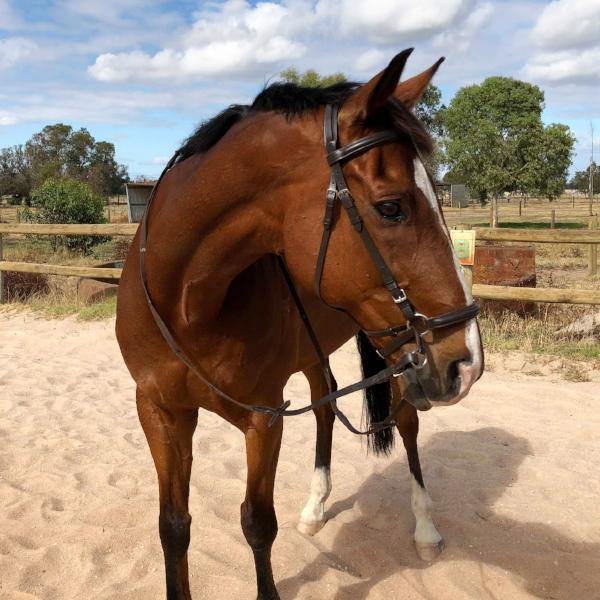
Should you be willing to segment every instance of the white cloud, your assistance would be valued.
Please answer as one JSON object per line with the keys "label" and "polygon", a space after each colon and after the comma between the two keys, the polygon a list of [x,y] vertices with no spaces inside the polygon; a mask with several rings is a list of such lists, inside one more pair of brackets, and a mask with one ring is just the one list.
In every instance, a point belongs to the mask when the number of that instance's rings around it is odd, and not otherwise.
{"label": "white cloud", "polygon": [[0,29],[4,30],[11,29],[15,28],[18,24],[19,20],[16,16],[10,4],[9,0],[0,0]]}
{"label": "white cloud", "polygon": [[541,80],[550,83],[576,83],[587,84],[600,83],[600,45],[596,47],[579,51],[566,50],[560,52],[540,53],[535,55],[528,63],[525,70],[527,76],[537,80]]}
{"label": "white cloud", "polygon": [[447,48],[453,51],[457,51],[464,52],[470,48],[472,37],[489,22],[494,10],[494,8],[491,2],[484,2],[474,8],[460,26],[443,32],[436,36],[433,41],[434,48]]}
{"label": "white cloud", "polygon": [[304,53],[305,46],[287,36],[285,31],[290,29],[290,11],[282,5],[266,2],[253,7],[246,0],[229,0],[216,9],[202,12],[192,28],[184,38],[185,48],[166,48],[153,55],[138,51],[126,53],[100,55],[89,69],[90,74],[101,81],[124,81],[134,79],[164,79],[190,76],[211,77],[234,74],[252,75],[266,66],[296,59]]}
{"label": "white cloud", "polygon": [[[221,4],[209,3],[209,7],[196,14],[194,24],[175,41],[154,54],[142,51],[100,54],[88,70],[95,79],[108,82],[122,82],[132,80],[165,80],[228,76],[252,78],[274,72],[277,68],[296,60],[327,40],[335,42],[369,40],[374,44],[395,44],[397,50],[417,39],[430,38],[450,28],[458,28],[464,44],[490,14],[489,3],[476,0],[447,0],[441,4],[438,0],[378,0],[375,8],[373,0],[301,0],[265,1],[253,5],[247,0],[227,0]],[[381,49],[373,48],[358,58],[357,67],[364,71],[381,61]]]}
{"label": "white cloud", "polygon": [[577,48],[592,45],[598,45],[600,41],[600,0],[555,0],[546,6],[533,29],[532,34],[535,43],[542,48],[554,50]]}
{"label": "white cloud", "polygon": [[8,38],[0,39],[0,69],[7,69],[22,61],[32,57],[35,57],[38,51],[38,46],[30,40],[20,37],[10,37]]}
{"label": "white cloud", "polygon": [[361,54],[356,61],[356,67],[359,72],[369,72],[375,68],[380,66],[384,63],[386,55],[381,50],[373,48]]}
{"label": "white cloud", "polygon": [[84,91],[73,88],[62,87],[37,94],[20,94],[16,97],[5,94],[0,96],[0,125],[12,125],[25,122],[38,121],[72,121],[113,123],[118,122],[127,123],[145,109],[172,107],[178,101],[172,94],[128,91],[105,93],[100,94],[94,91]]}
{"label": "white cloud", "polygon": [[551,84],[592,84],[600,82],[600,0],[555,0],[545,7],[532,30],[532,37],[538,49],[529,59],[523,70],[524,75]]}
{"label": "white cloud", "polygon": [[474,0],[446,0],[442,2],[435,0],[378,0],[376,4],[371,0],[319,0],[316,9],[317,15],[328,16],[334,25],[336,21],[340,24],[342,33],[347,35],[356,34],[366,35],[370,40],[383,43],[398,42],[405,36],[413,39],[427,37],[440,32],[465,17],[474,4]]}

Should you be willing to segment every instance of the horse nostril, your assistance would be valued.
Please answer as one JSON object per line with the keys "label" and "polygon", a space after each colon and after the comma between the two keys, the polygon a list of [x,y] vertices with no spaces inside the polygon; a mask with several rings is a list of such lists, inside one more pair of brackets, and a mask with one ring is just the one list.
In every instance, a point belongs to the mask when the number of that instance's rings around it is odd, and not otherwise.
{"label": "horse nostril", "polygon": [[447,377],[448,375],[448,381],[452,381],[458,377],[458,366],[461,361],[454,361],[449,365],[448,370]]}
{"label": "horse nostril", "polygon": [[459,367],[460,363],[464,360],[458,360],[453,362],[449,365],[447,375],[447,379],[449,386],[453,391],[457,391],[459,389],[461,381],[460,382]]}

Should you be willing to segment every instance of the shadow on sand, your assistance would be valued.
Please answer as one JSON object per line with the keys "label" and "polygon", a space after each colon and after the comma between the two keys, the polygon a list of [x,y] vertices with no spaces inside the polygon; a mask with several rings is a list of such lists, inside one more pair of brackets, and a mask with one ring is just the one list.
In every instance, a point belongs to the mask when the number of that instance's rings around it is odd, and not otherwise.
{"label": "shadow on sand", "polygon": [[[536,495],[532,492],[530,505],[521,507],[523,520],[514,520],[502,515],[500,498],[517,479],[518,467],[531,452],[528,441],[500,429],[490,427],[468,432],[443,432],[433,435],[420,451],[427,483],[434,501],[434,519],[447,545],[438,561],[470,561],[497,567],[512,574],[511,579],[521,579],[520,586],[530,594],[548,599],[600,599],[600,544],[575,542],[553,527],[536,521]],[[431,566],[419,560],[412,545],[413,518],[410,508],[410,486],[406,461],[397,458],[383,472],[372,474],[353,495],[332,505],[326,515],[331,522],[312,541],[322,552],[295,576],[280,581],[278,585],[282,598],[296,598],[305,582],[320,580],[331,569],[345,571],[350,581],[335,592],[334,600],[366,600],[374,586],[406,569],[425,570]],[[419,586],[424,597],[433,597],[422,577]],[[556,511],[560,513],[562,490],[556,489]],[[328,527],[334,527],[335,536],[325,543]],[[481,592],[487,597],[496,597],[484,591],[484,584]]]}

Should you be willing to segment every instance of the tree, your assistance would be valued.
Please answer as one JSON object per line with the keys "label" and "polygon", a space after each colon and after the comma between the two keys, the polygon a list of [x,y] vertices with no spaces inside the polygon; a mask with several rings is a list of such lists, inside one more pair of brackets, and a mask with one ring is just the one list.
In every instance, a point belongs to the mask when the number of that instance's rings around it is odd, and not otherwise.
{"label": "tree", "polygon": [[[582,171],[577,171],[569,182],[569,187],[578,190],[582,192],[589,193],[589,177],[590,167]],[[600,170],[594,161],[592,164],[593,176],[593,188],[596,193],[600,192]]]}
{"label": "tree", "polygon": [[528,193],[542,193],[552,198],[564,184],[567,170],[571,162],[574,139],[567,126],[561,125],[542,126],[541,115],[544,104],[544,92],[533,84],[504,77],[490,77],[481,84],[461,88],[443,113],[445,161],[454,176],[460,176],[469,187],[472,194],[484,201],[491,196],[497,197],[501,192],[518,190]]}
{"label": "tree", "polygon": [[295,67],[290,67],[280,73],[281,79],[285,82],[294,84],[305,87],[326,87],[333,84],[346,82],[347,78],[344,74],[339,72],[330,75],[322,76],[314,70],[310,69],[301,74]]}
{"label": "tree", "polygon": [[424,125],[430,133],[436,139],[442,138],[443,133],[443,116],[445,108],[441,101],[441,91],[437,86],[430,84],[426,89],[420,100],[414,109],[414,113]]}
{"label": "tree", "polygon": [[69,139],[72,133],[72,127],[63,123],[44,127],[42,131],[35,133],[25,145],[26,153],[31,170],[33,187],[37,187],[49,178],[65,176],[65,166],[67,162],[68,147]]}
{"label": "tree", "polygon": [[552,124],[539,130],[531,140],[530,154],[520,179],[523,190],[535,195],[547,197],[551,200],[560,197],[565,188],[569,168],[571,164],[575,139],[567,126],[562,124]]}
{"label": "tree", "polygon": [[121,192],[125,183],[129,181],[127,169],[125,166],[117,163],[115,157],[115,148],[113,144],[108,142],[96,142],[91,156],[86,178],[91,187],[99,193],[106,196],[119,193]]}
{"label": "tree", "polygon": [[[104,202],[87,184],[73,179],[56,179],[50,178],[43,185],[35,189],[31,195],[31,205],[36,211],[26,209],[23,213],[23,218],[27,221],[37,223],[56,223],[60,224],[79,223],[105,223],[104,212]],[[87,252],[94,245],[103,241],[103,238],[90,236],[53,236],[53,245],[55,249],[59,244],[75,250]]]}
{"label": "tree", "polygon": [[414,108],[413,112],[417,117],[421,121],[432,137],[434,142],[434,150],[430,156],[425,158],[426,167],[436,180],[439,178],[440,165],[443,161],[443,118],[445,107],[441,101],[441,91],[437,86],[430,84],[426,89],[422,97]]}
{"label": "tree", "polygon": [[23,146],[18,145],[0,150],[0,196],[9,195],[19,198],[28,198],[31,188],[31,172]]}
{"label": "tree", "polygon": [[89,183],[95,193],[105,196],[119,192],[128,178],[126,166],[116,163],[114,145],[105,141],[96,141],[87,129],[83,128],[75,131],[71,126],[59,123],[47,126],[32,136],[25,146],[25,153],[32,187],[40,187],[48,178],[69,178]]}

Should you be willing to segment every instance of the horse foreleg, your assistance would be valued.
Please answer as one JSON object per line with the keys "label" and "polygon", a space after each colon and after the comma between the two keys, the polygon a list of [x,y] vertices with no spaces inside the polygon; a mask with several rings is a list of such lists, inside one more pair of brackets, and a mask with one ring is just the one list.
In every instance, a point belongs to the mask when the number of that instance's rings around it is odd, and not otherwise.
{"label": "horse foreleg", "polygon": [[191,600],[188,575],[187,551],[189,546],[191,517],[188,511],[189,483],[192,463],[192,438],[196,427],[198,414],[197,410],[169,410],[160,406],[138,389],[137,398],[138,415],[149,445],[158,475],[160,507],[159,526],[160,537],[164,555],[166,578],[167,600]]}
{"label": "horse foreleg", "polygon": [[269,416],[253,415],[245,433],[247,458],[247,486],[245,499],[241,506],[241,523],[244,535],[253,552],[256,570],[258,595],[258,600],[278,600],[279,598],[274,582],[271,564],[271,548],[277,534],[277,522],[273,502],[273,490],[282,433],[282,418],[278,420],[272,427],[268,427]]}
{"label": "horse foreleg", "polygon": [[398,415],[396,419],[398,426],[407,454],[411,477],[412,493],[411,504],[416,523],[414,538],[417,552],[421,559],[431,561],[439,555],[443,548],[443,540],[436,528],[431,517],[431,508],[432,502],[425,487],[422,475],[418,452],[417,441],[419,426],[418,414],[415,408],[407,402],[403,401]]}
{"label": "horse foreleg", "polygon": [[[297,529],[301,532],[310,535],[316,534],[325,524],[325,514],[324,505],[331,491],[331,472],[330,467],[331,463],[332,435],[335,416],[330,406],[326,405],[314,410],[317,426],[315,466],[311,482],[310,496],[301,514]],[[310,385],[312,403],[329,392],[320,365],[304,371]]]}

